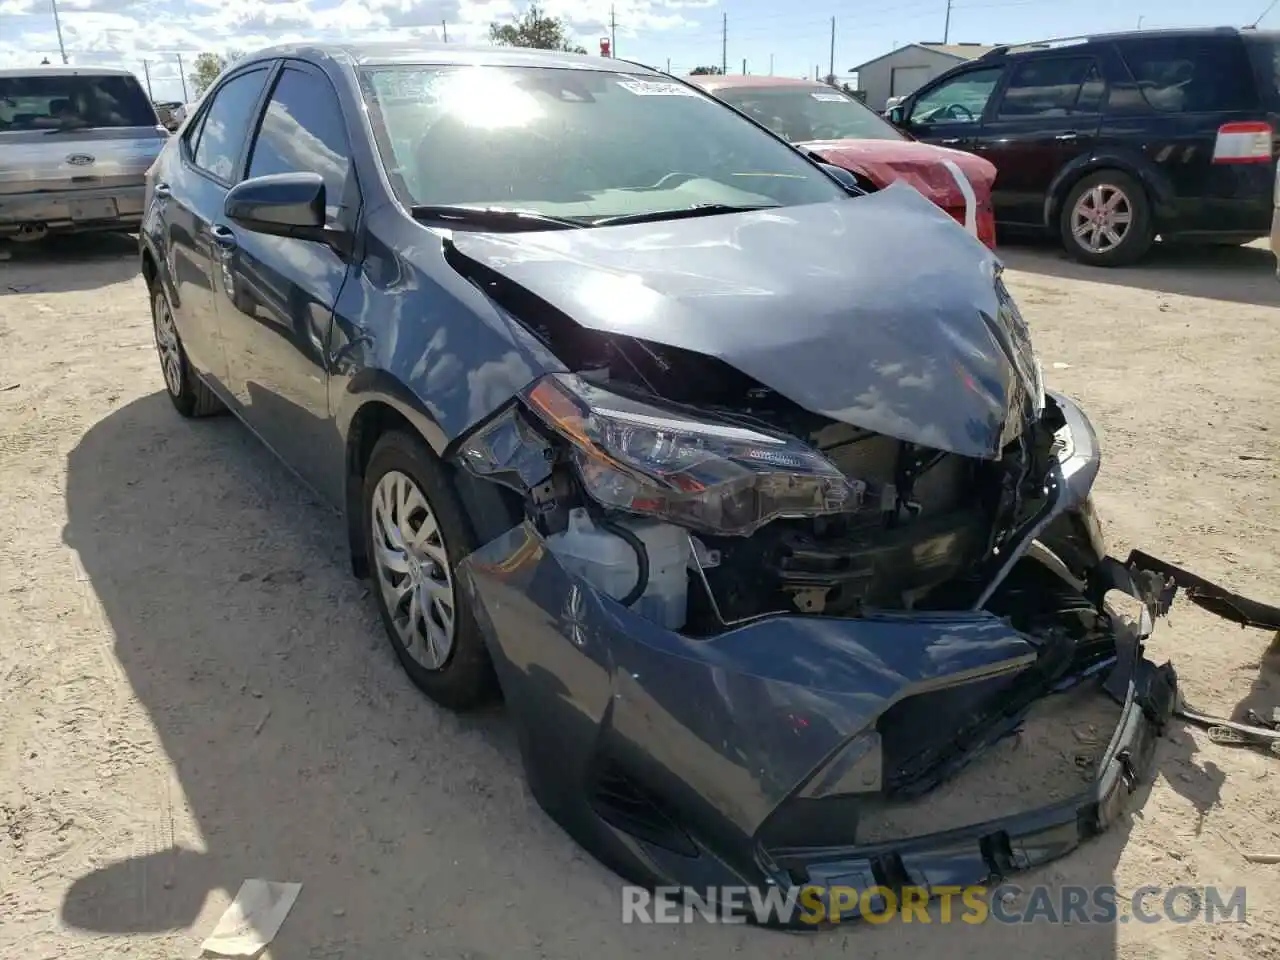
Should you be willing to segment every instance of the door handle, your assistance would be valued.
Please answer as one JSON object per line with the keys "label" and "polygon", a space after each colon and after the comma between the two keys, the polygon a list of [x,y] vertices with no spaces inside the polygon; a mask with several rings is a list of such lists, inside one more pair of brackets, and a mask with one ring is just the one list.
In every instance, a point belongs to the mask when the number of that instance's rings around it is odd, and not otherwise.
{"label": "door handle", "polygon": [[172,195],[170,186],[166,183],[161,182],[156,184],[154,188],[154,196],[161,199],[169,199]]}
{"label": "door handle", "polygon": [[1061,142],[1068,142],[1078,140],[1078,134],[1072,130],[1055,136],[1055,140]]}
{"label": "door handle", "polygon": [[215,243],[224,250],[233,250],[237,245],[237,240],[233,231],[228,227],[219,224],[211,227],[211,235]]}

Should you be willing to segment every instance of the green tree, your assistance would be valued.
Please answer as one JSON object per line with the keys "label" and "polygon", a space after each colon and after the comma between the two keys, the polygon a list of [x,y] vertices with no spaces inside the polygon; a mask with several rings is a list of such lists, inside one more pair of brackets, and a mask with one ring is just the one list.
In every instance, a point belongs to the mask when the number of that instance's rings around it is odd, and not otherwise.
{"label": "green tree", "polygon": [[724,73],[720,66],[698,66],[690,71],[690,75],[720,75]]}
{"label": "green tree", "polygon": [[223,55],[207,52],[201,53],[196,57],[189,78],[198,98],[229,65],[244,55],[238,51],[228,51]]}
{"label": "green tree", "polygon": [[587,52],[585,48],[571,42],[568,25],[561,19],[545,15],[535,2],[513,23],[502,24],[490,23],[490,41],[497,45],[544,49],[583,54]]}

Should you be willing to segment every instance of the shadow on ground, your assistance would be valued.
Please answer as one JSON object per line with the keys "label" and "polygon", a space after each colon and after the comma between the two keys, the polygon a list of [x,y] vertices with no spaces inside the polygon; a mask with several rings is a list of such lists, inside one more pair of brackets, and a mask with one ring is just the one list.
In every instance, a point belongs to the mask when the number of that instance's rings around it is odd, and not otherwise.
{"label": "shadow on ground", "polygon": [[[99,233],[47,238],[39,242],[9,243],[0,238],[0,257],[7,253],[10,259],[0,259],[0,296],[37,293],[57,293],[90,290],[128,280],[139,272],[138,240],[134,235],[117,233]],[[21,266],[21,283],[14,275]]]}
{"label": "shadow on ground", "polygon": [[1117,285],[1172,295],[1181,295],[1267,306],[1280,306],[1280,285],[1276,273],[1276,259],[1267,246],[1255,244],[1243,247],[1205,247],[1156,245],[1145,260],[1135,266],[1109,269],[1086,266],[1071,259],[1054,243],[1018,238],[1000,246],[999,255],[1009,269],[1066,279]]}
{"label": "shadow on ground", "polygon": [[[350,579],[339,518],[320,506],[231,418],[181,423],[161,392],[119,408],[91,429],[69,456],[65,541],[77,551],[110,623],[115,653],[178,778],[205,851],[176,847],[111,863],[75,881],[64,898],[61,920],[70,927],[103,933],[154,934],[196,926],[190,938],[206,936],[219,911],[204,909],[210,891],[234,892],[245,877],[302,882],[302,893],[270,953],[277,960],[339,956],[368,958],[545,956],[549,957],[702,956],[782,957],[934,951],[988,958],[993,952],[1097,960],[1115,956],[1115,927],[1096,924],[944,927],[917,923],[789,936],[740,926],[621,927],[621,882],[579,851],[526,796],[513,732],[501,713],[463,719],[436,709],[409,685],[394,660],[361,584]],[[1109,885],[1129,832],[1127,823],[1021,883]],[[1162,745],[1160,758],[1185,772],[1171,783],[1205,810],[1216,801],[1220,773],[1191,763],[1192,740],[1184,735]],[[171,809],[145,813],[172,825]]]}

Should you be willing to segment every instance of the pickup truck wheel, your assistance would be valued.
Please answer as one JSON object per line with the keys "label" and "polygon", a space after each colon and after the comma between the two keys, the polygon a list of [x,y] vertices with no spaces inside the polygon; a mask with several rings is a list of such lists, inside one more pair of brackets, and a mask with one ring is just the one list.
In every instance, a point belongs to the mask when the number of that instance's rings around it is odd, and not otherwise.
{"label": "pickup truck wheel", "polygon": [[1067,195],[1060,212],[1060,235],[1067,252],[1080,262],[1095,266],[1108,267],[1130,265],[1141,259],[1149,250],[1154,240],[1151,207],[1144,188],[1133,178],[1119,170],[1103,170],[1083,178]]}
{"label": "pickup truck wheel", "polygon": [[153,330],[166,390],[174,406],[183,417],[194,418],[209,416],[226,410],[224,404],[193,370],[182,346],[167,296],[163,288],[157,284],[152,297]]}

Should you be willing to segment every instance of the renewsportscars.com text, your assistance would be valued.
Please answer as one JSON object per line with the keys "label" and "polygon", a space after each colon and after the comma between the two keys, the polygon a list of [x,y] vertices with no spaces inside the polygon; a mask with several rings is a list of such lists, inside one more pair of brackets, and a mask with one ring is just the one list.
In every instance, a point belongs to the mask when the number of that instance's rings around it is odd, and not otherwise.
{"label": "renewsportscars.com text", "polygon": [[1111,885],[1021,888],[1007,883],[996,887],[972,886],[905,887],[900,889],[808,886],[765,890],[747,887],[690,888],[660,887],[653,890],[630,886],[623,887],[622,923],[670,924],[699,922],[821,925],[861,919],[871,923],[980,924],[992,921],[1007,924],[1048,923],[1054,924],[1173,923],[1178,924],[1246,921],[1246,890],[1242,887],[1145,886],[1124,894]]}

